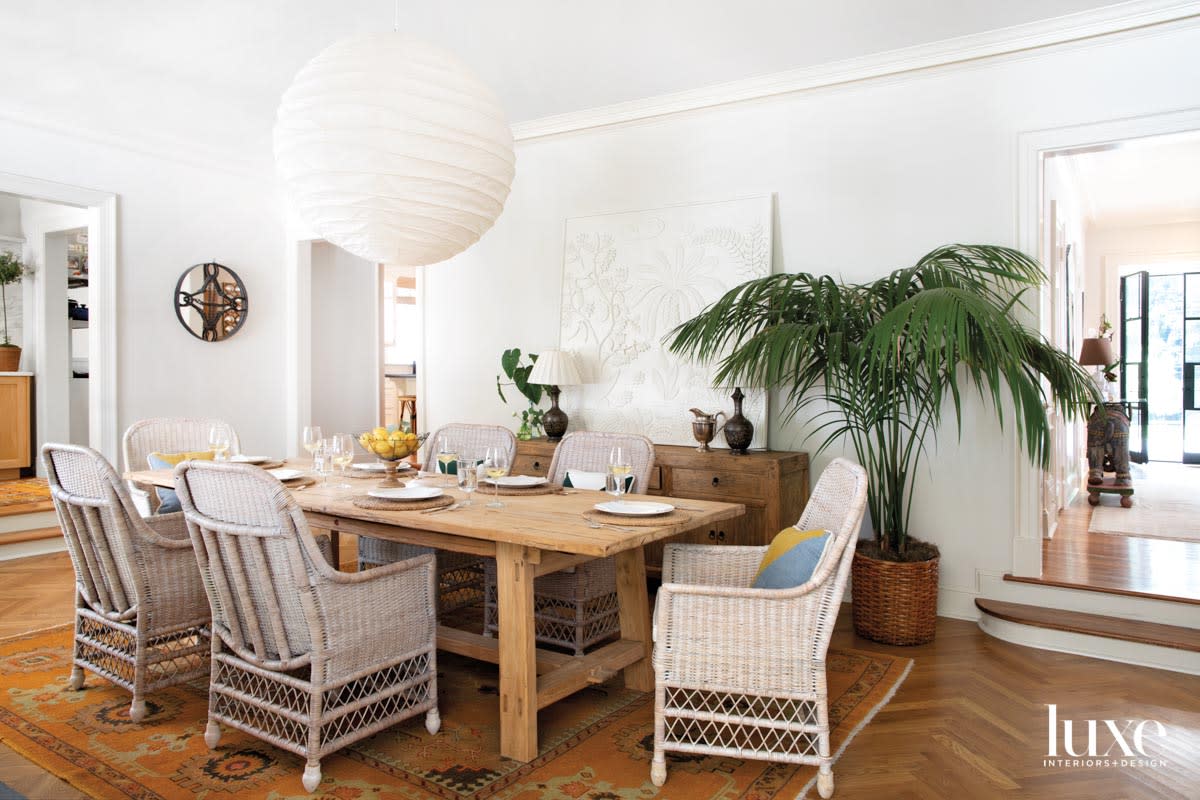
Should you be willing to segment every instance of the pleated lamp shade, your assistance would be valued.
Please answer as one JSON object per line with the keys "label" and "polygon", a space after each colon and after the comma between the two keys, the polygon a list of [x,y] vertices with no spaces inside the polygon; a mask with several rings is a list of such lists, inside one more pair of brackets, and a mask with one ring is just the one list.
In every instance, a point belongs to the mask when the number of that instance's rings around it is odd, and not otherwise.
{"label": "pleated lamp shade", "polygon": [[281,100],[274,132],[275,160],[286,192],[303,221],[324,239],[366,260],[416,267],[443,261],[469,248],[493,225],[503,209],[515,173],[512,131],[495,95],[464,63],[446,51],[396,33],[382,33],[344,39],[328,47],[301,69]]}

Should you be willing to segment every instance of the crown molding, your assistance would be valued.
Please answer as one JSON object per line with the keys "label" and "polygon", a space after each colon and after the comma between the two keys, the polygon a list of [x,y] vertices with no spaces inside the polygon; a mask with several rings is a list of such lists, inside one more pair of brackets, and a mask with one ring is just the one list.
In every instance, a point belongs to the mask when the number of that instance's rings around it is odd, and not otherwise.
{"label": "crown molding", "polygon": [[1118,33],[1187,20],[1200,21],[1200,2],[1181,2],[1177,0],[1134,0],[1093,10],[885,52],[679,92],[531,120],[513,125],[514,140],[523,141],[694,111],[712,107],[816,89],[1077,42]]}
{"label": "crown molding", "polygon": [[45,117],[25,112],[7,109],[0,111],[0,122],[50,133],[107,147],[123,150],[147,157],[176,163],[205,170],[216,170],[230,175],[251,179],[273,178],[272,170],[238,152],[203,146],[195,142],[165,136],[140,133],[135,136],[120,132],[64,124]]}

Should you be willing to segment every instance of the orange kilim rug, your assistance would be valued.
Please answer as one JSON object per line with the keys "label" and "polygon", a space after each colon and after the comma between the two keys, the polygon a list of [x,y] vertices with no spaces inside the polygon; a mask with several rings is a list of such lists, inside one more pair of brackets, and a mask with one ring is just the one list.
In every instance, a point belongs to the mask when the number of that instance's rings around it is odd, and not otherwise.
{"label": "orange kilim rug", "polygon": [[[324,782],[312,796],[301,788],[302,759],[224,726],[219,749],[209,752],[203,740],[207,702],[203,683],[152,693],[145,723],[133,724],[128,717],[130,694],[89,673],[84,691],[72,691],[69,686],[71,630],[65,626],[0,642],[0,741],[94,798],[258,798],[315,797],[343,800],[378,798],[473,800],[484,798],[630,800],[634,798],[674,798],[690,800],[761,800],[796,797],[815,783],[816,768],[730,758],[668,754],[668,781],[660,790],[649,781],[653,724],[653,696],[624,690],[619,679],[583,690],[539,713],[540,755],[528,765],[498,757],[497,671],[493,665],[439,653],[439,692],[442,728],[435,737],[425,733],[422,714],[322,760]],[[828,653],[833,751],[840,753],[856,733],[890,698],[910,670],[912,660],[876,653],[841,650]]]}
{"label": "orange kilim rug", "polygon": [[41,478],[17,479],[16,480],[0,481],[0,508],[11,506],[51,501],[51,494],[46,480]]}

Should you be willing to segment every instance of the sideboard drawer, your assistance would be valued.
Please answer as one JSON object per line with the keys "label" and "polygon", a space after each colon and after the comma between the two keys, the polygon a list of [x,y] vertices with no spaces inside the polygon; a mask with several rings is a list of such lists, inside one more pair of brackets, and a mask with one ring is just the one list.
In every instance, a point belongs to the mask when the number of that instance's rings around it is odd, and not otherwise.
{"label": "sideboard drawer", "polygon": [[718,470],[677,469],[672,470],[672,494],[701,498],[710,497],[747,498],[762,499],[764,490],[762,475]]}
{"label": "sideboard drawer", "polygon": [[519,453],[514,458],[510,472],[514,475],[529,475],[541,477],[547,477],[550,464],[550,459],[544,456]]}

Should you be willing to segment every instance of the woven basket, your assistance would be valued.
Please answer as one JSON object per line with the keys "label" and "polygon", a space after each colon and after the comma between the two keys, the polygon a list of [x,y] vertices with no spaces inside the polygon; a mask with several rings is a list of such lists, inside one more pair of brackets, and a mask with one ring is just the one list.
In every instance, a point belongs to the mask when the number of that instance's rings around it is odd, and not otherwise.
{"label": "woven basket", "polygon": [[856,552],[852,565],[852,611],[854,628],[858,635],[884,644],[903,645],[925,644],[933,640],[935,632],[938,586],[938,557],[928,561],[903,563],[874,559]]}

